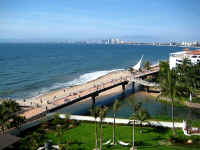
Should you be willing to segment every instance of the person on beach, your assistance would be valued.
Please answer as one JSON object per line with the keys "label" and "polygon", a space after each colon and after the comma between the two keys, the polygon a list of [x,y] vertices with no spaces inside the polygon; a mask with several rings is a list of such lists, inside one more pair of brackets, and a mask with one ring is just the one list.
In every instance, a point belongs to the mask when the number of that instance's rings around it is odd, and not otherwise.
{"label": "person on beach", "polygon": [[48,110],[48,109],[47,105],[46,108],[46,114]]}
{"label": "person on beach", "polygon": [[25,105],[26,99],[24,99],[23,101],[24,103],[24,107]]}
{"label": "person on beach", "polygon": [[42,103],[42,99],[40,99],[41,105]]}

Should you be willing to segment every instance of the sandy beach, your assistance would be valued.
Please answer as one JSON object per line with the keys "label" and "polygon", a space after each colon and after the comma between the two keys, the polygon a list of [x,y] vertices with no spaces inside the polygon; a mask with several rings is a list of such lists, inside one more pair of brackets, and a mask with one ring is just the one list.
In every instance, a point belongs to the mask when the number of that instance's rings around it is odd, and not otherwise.
{"label": "sandy beach", "polygon": [[[81,97],[85,96],[89,94],[113,85],[120,83],[124,81],[129,81],[131,80],[133,76],[137,78],[141,76],[141,75],[145,75],[152,72],[158,71],[159,67],[155,66],[150,70],[144,70],[139,72],[135,72],[134,75],[129,71],[127,70],[119,70],[111,72],[94,80],[88,82],[84,84],[74,86],[57,90],[38,96],[25,100],[17,100],[18,103],[22,106],[28,106],[28,109],[22,114],[20,115],[25,116],[26,120],[27,119],[31,118],[41,113],[59,106],[74,100],[80,97]],[[106,96],[111,94],[116,93],[122,92],[122,88],[123,87],[120,86],[113,88],[104,92],[100,93],[99,96]],[[86,98],[88,99],[86,99],[82,100],[83,102],[91,98]]]}
{"label": "sandy beach", "polygon": [[[68,102],[68,101],[72,101],[75,99],[96,91],[103,88],[108,87],[126,80],[131,77],[131,73],[129,71],[125,70],[121,70],[119,71],[114,71],[98,78],[98,79],[79,85],[67,88],[65,88],[50,92],[30,99],[22,100],[17,100],[18,103],[23,106],[30,106],[22,115],[26,117],[26,119],[28,119],[36,115],[46,111],[47,109],[51,109],[58,106]],[[118,92],[122,91],[122,88],[123,87],[119,86],[112,89],[106,91],[99,94],[99,96],[104,96],[116,93],[120,93]],[[91,99],[89,98],[84,101]]]}

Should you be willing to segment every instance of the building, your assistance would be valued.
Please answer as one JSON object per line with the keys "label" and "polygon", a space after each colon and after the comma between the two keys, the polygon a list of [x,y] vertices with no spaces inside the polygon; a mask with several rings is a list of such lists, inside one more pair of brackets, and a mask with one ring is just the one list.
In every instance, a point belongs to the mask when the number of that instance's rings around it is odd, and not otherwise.
{"label": "building", "polygon": [[117,38],[114,39],[114,38],[107,40],[105,40],[101,41],[105,44],[123,44],[124,42]]}
{"label": "building", "polygon": [[177,65],[182,64],[183,60],[186,58],[191,61],[192,64],[196,64],[196,63],[200,62],[200,50],[193,50],[193,51],[188,48],[185,48],[184,51],[172,53],[170,53],[169,57],[169,61],[170,69],[175,68]]}
{"label": "building", "polygon": [[198,41],[193,41],[195,42],[181,42],[181,46],[185,46],[189,47],[194,46],[199,46],[199,45]]}

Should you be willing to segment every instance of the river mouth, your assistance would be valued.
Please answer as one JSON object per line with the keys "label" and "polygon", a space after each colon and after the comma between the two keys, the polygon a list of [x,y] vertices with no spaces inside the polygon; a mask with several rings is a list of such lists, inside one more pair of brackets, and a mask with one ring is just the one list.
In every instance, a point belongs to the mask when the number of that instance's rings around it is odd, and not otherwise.
{"label": "river mouth", "polygon": [[[116,99],[120,99],[120,106],[116,114],[117,118],[131,118],[129,117],[133,114],[133,110],[129,104],[128,99],[134,100],[136,102],[134,103],[142,102],[142,107],[148,111],[149,112],[152,119],[155,119],[170,120],[171,116],[171,105],[168,103],[164,103],[160,101],[156,100],[156,98],[149,95],[145,92],[138,86],[135,88],[135,92],[133,93],[130,84],[127,88],[127,89],[125,94],[119,93],[112,94],[105,96],[101,97],[97,97],[96,101],[96,105],[98,106],[105,105],[109,107],[107,114],[108,118],[113,116],[112,105]],[[184,107],[185,106],[175,106],[174,109],[174,114],[175,120],[194,120],[199,119],[200,113],[200,109]],[[90,115],[89,113],[89,109],[91,109],[92,104],[91,102],[93,102],[90,100],[81,102],[60,109],[56,112],[63,113],[69,113],[75,115]]]}

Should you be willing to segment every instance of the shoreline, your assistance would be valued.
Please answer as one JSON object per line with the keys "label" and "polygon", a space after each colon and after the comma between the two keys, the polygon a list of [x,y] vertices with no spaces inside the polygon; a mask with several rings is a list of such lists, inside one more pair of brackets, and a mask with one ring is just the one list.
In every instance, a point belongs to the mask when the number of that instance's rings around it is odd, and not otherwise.
{"label": "shoreline", "polygon": [[[25,100],[18,100],[19,105],[24,106],[28,106],[21,115],[25,117],[26,119],[30,119],[34,118],[38,116],[44,115],[49,111],[53,111],[61,108],[67,106],[71,105],[78,102],[79,101],[85,101],[90,100],[93,93],[95,97],[98,96],[104,96],[119,92],[125,90],[126,92],[126,87],[124,90],[124,86],[121,85],[121,83],[126,82],[124,85],[128,86],[130,84],[126,85],[132,78],[132,76],[139,77],[140,75],[144,75],[150,72],[148,71],[137,72],[133,73],[127,70],[116,70],[100,77],[94,80],[88,82],[84,84],[77,85],[70,88],[64,88],[41,95],[35,97],[31,99]],[[158,70],[157,66],[153,66],[151,72],[157,71]],[[99,89],[104,91],[102,92],[98,93]],[[113,85],[117,85],[117,87],[112,88]],[[108,89],[105,91],[102,89]],[[87,98],[83,99],[81,99],[85,97]],[[111,87],[112,89],[109,88]]]}
{"label": "shoreline", "polygon": [[[84,84],[78,85],[68,88],[64,88],[46,93],[46,94],[34,97],[25,101],[21,100],[17,100],[18,103],[23,106],[30,106],[30,108],[25,111],[26,112],[21,115],[29,119],[33,117],[42,113],[44,113],[48,110],[52,109],[56,107],[64,104],[68,102],[68,101],[72,101],[78,98],[103,88],[111,86],[119,82],[124,81],[129,77],[132,76],[130,72],[126,70],[117,70],[119,71],[114,71],[109,73],[94,80],[88,82]],[[117,93],[122,92],[122,90],[121,86],[119,86],[101,93],[100,92],[98,97],[107,96],[111,94],[113,95]],[[83,100],[81,100],[82,102],[87,101],[92,98],[87,98]]]}

